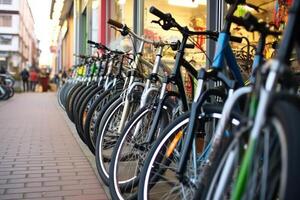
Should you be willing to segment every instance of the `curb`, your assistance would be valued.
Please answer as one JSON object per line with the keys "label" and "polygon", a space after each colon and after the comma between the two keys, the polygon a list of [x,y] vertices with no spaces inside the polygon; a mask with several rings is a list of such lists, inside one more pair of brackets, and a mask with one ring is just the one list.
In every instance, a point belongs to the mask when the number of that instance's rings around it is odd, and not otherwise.
{"label": "curb", "polygon": [[[65,121],[68,126],[70,131],[75,139],[81,150],[89,162],[100,184],[106,193],[107,199],[111,199],[109,189],[103,182],[100,177],[98,173],[95,160],[95,156],[91,153],[87,146],[83,143],[78,134],[76,130],[75,126],[69,119],[66,114],[60,106],[56,100],[56,102],[57,108],[63,117]],[[53,94],[57,95],[56,93]]]}

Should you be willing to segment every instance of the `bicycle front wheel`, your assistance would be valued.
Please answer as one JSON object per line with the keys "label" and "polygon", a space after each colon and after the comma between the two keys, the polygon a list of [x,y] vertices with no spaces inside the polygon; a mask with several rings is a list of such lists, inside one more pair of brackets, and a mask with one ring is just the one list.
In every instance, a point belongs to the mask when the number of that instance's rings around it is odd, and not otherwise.
{"label": "bicycle front wheel", "polygon": [[[184,171],[180,179],[177,173],[177,168],[181,155],[181,151],[183,147],[183,142],[185,134],[189,121],[190,112],[183,114],[168,126],[152,147],[148,155],[141,173],[141,175],[139,184],[138,199],[173,199],[192,199],[194,196],[199,176],[199,168],[204,162],[210,150],[210,141],[218,121],[221,117],[222,106],[213,105],[207,105],[203,107],[203,111],[196,120],[195,124],[196,124],[193,143]],[[234,119],[232,122],[233,127],[239,124],[238,120]]]}
{"label": "bicycle front wheel", "polygon": [[299,144],[300,140],[299,132],[300,128],[299,120],[300,116],[299,108],[286,102],[278,101],[272,107],[269,111],[266,122],[259,136],[256,140],[249,139],[249,130],[238,133],[227,149],[218,163],[211,179],[208,191],[205,195],[198,194],[198,199],[214,199],[293,199],[300,195],[299,189],[296,183],[300,182],[300,163],[298,154],[300,150]]}
{"label": "bicycle front wheel", "polygon": [[[98,134],[96,144],[96,161],[99,173],[105,184],[109,185],[109,167],[111,160],[111,155],[114,148],[120,135],[119,131],[118,131],[124,109],[125,101],[123,101],[123,97],[121,97],[111,105],[106,111],[102,117],[100,125],[96,131]],[[126,120],[129,120],[137,109],[139,105],[139,101],[131,101],[128,110],[128,115]]]}
{"label": "bicycle front wheel", "polygon": [[110,192],[113,199],[125,199],[127,196],[132,195],[137,192],[137,188],[136,188],[138,184],[140,171],[142,167],[147,154],[152,144],[151,144],[158,136],[168,123],[169,121],[169,116],[167,106],[164,107],[162,111],[158,126],[152,138],[150,138],[149,133],[155,114],[157,111],[157,104],[152,104],[143,107],[137,112],[127,124],[121,134],[115,147],[112,155],[112,159],[110,167]]}

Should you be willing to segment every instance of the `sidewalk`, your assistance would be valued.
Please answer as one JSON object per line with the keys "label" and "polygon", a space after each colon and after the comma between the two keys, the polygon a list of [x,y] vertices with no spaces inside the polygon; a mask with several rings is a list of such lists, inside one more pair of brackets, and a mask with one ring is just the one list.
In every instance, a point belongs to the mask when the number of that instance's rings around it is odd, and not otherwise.
{"label": "sidewalk", "polygon": [[60,111],[56,102],[56,97],[54,93],[28,93],[24,94],[16,94],[13,98],[8,101],[0,102],[0,199],[67,199],[76,199],[80,200],[97,199],[103,200],[107,198],[105,193],[84,153],[83,153],[71,132],[67,124],[63,115]]}

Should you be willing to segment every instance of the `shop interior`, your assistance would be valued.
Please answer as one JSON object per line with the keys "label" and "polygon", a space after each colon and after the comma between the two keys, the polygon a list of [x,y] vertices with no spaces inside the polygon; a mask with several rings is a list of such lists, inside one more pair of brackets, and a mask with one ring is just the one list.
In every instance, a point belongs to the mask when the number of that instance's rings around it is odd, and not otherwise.
{"label": "shop interior", "polygon": [[[152,20],[157,20],[157,18],[149,12],[149,7],[154,6],[165,12],[171,13],[176,21],[183,26],[187,26],[190,30],[199,31],[206,30],[207,24],[207,0],[188,0],[184,1],[180,0],[163,0],[159,1],[153,0],[144,0],[144,36],[149,39],[173,42],[180,40],[181,36],[179,32],[175,30],[164,31],[158,24],[152,23]],[[240,6],[234,15],[239,16],[244,16],[248,11],[266,23],[270,26],[277,30],[283,30],[286,20],[288,6],[291,4],[291,0],[249,0],[246,2],[259,6],[258,11],[246,6]],[[242,71],[245,75],[250,73],[253,58],[255,54],[255,47],[259,38],[258,33],[249,32],[233,24],[232,29],[232,35],[242,37],[244,38],[242,43],[233,43],[231,44],[235,54],[237,55],[239,64],[241,65]],[[185,56],[188,61],[192,62],[197,69],[207,66],[207,62],[212,62],[207,57],[206,52],[206,39],[202,36],[191,38],[191,42],[197,47],[191,50],[187,49]],[[115,0],[112,6],[111,15],[112,18],[126,24],[129,28],[133,29],[133,8],[134,0]],[[132,49],[130,40],[123,37],[117,32],[114,31],[111,43],[111,47],[118,47]],[[274,54],[276,45],[280,38],[268,37],[265,51],[265,55],[267,59],[271,58]],[[165,50],[163,60],[167,65],[172,66],[175,54],[170,48]],[[144,55],[150,55],[149,59],[154,61],[153,47],[146,46]]]}

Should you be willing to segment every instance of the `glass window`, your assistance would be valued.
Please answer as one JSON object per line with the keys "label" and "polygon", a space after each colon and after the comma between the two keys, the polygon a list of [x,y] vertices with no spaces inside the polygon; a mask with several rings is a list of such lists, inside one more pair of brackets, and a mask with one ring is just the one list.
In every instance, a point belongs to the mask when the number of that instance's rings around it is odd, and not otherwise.
{"label": "glass window", "polygon": [[1,37],[0,35],[0,44],[3,45],[11,45],[12,43],[12,37],[10,36],[6,36],[2,35]]}
{"label": "glass window", "polygon": [[[163,0],[159,1],[153,0],[145,0],[144,19],[144,35],[153,40],[173,41],[182,40],[182,35],[175,29],[167,31],[163,30],[161,26],[155,23],[152,23],[153,20],[158,20],[159,18],[149,12],[150,7],[153,6],[165,13],[170,13],[175,20],[182,26],[187,26],[191,30],[197,31],[201,31],[206,29],[206,18],[207,14],[206,7],[206,0]],[[196,67],[205,66],[206,58],[203,52],[206,48],[205,39],[201,36],[189,38],[196,44],[196,48],[192,49],[186,49],[186,53],[185,56],[186,60],[190,61],[196,64],[195,68]],[[173,65],[175,52],[170,49],[166,49],[163,57],[164,61],[170,65]]]}
{"label": "glass window", "polygon": [[12,25],[12,16],[10,15],[0,15],[0,27],[11,27]]}
{"label": "glass window", "polygon": [[97,42],[98,40],[99,20],[97,19],[99,19],[98,15],[99,11],[99,0],[93,0],[92,3],[92,38],[91,38],[92,40]]}
{"label": "glass window", "polygon": [[[115,0],[113,1],[109,1],[108,5],[110,8],[109,12],[110,16],[110,18],[125,24],[131,29],[133,30],[133,13],[134,1],[132,0]],[[111,28],[108,28],[108,36],[109,46],[113,49],[120,49],[127,50],[132,48],[132,45],[130,40],[126,36],[125,38],[121,36],[119,32]]]}
{"label": "glass window", "polygon": [[12,4],[12,0],[0,0],[0,4],[12,5],[10,4]]}

